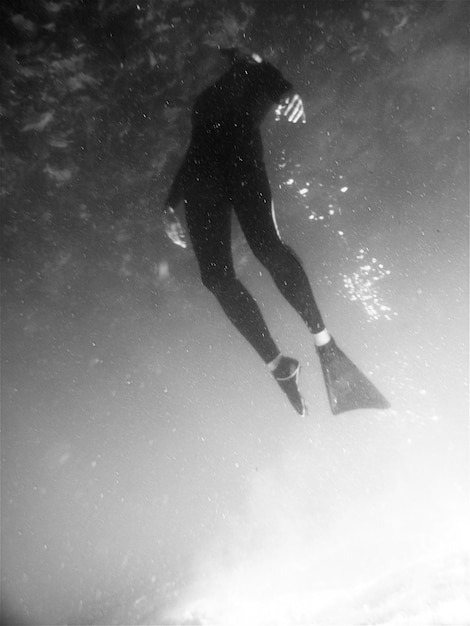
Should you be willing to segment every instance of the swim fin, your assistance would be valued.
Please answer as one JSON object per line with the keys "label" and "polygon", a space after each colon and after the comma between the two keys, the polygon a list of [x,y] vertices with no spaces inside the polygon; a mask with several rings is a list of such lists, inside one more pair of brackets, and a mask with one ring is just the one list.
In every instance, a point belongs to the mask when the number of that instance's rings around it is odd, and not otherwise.
{"label": "swim fin", "polygon": [[281,388],[287,396],[290,402],[298,414],[303,418],[306,414],[306,408],[305,403],[298,389],[298,381],[300,370],[300,365],[298,361],[290,357],[283,356],[279,365],[273,373],[276,380]]}
{"label": "swim fin", "polygon": [[389,403],[373,384],[359,369],[338,347],[333,338],[326,344],[316,348],[319,356],[331,410],[334,415],[351,410],[366,408],[386,409],[390,407]]}

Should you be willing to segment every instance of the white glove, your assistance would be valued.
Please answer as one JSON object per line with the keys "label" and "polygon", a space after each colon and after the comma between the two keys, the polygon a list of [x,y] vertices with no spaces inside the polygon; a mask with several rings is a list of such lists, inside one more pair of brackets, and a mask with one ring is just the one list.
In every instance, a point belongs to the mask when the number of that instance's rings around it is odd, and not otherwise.
{"label": "white glove", "polygon": [[173,208],[168,206],[164,209],[163,218],[165,233],[174,244],[183,248],[187,247],[186,237],[184,229],[180,221]]}
{"label": "white glove", "polygon": [[286,117],[289,122],[298,123],[301,119],[302,123],[306,123],[306,119],[303,102],[298,94],[292,94],[283,99],[276,109],[276,119],[279,120],[281,116]]}

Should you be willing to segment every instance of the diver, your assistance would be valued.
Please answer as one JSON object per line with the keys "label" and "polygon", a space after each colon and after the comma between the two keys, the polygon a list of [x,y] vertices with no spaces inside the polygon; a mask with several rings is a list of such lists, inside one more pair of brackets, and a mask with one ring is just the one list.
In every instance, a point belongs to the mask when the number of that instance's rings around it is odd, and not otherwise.
{"label": "diver", "polygon": [[300,364],[295,358],[282,354],[269,331],[257,303],[237,277],[234,269],[231,248],[231,216],[234,211],[247,241],[255,256],[270,273],[279,291],[298,313],[312,335],[321,363],[332,411],[336,413],[353,408],[372,407],[384,408],[389,405],[384,398],[339,349],[325,326],[306,274],[296,254],[281,238],[276,222],[268,177],[264,163],[260,124],[273,105],[277,105],[277,114],[291,123],[306,123],[303,101],[291,85],[275,67],[256,54],[232,48],[219,50],[229,61],[230,67],[220,78],[197,97],[192,112],[192,135],[188,149],[171,187],[164,209],[164,219],[167,235],[178,245],[186,247],[185,231],[174,209],[184,201],[186,226],[199,266],[202,282],[215,296],[228,318],[261,357],[297,412],[304,417],[306,408],[298,387]]}

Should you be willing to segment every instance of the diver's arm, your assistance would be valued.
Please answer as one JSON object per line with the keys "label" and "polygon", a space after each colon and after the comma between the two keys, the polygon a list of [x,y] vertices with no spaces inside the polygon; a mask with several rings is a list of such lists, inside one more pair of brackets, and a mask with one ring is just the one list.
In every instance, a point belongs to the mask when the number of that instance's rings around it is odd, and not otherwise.
{"label": "diver's arm", "polygon": [[285,116],[289,122],[296,123],[302,120],[302,123],[306,123],[306,117],[302,100],[300,96],[296,93],[291,93],[284,97],[281,101],[276,110],[277,119]]}

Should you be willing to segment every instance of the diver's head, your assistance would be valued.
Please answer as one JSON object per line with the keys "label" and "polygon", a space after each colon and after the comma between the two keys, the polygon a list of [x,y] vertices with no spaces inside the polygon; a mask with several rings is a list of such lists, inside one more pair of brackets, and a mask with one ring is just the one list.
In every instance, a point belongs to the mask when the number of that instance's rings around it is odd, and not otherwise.
{"label": "diver's head", "polygon": [[220,52],[230,63],[232,65],[236,63],[243,62],[249,64],[258,64],[263,62],[262,57],[258,54],[249,50],[245,47],[239,46],[240,47],[226,48],[220,47],[219,50]]}

